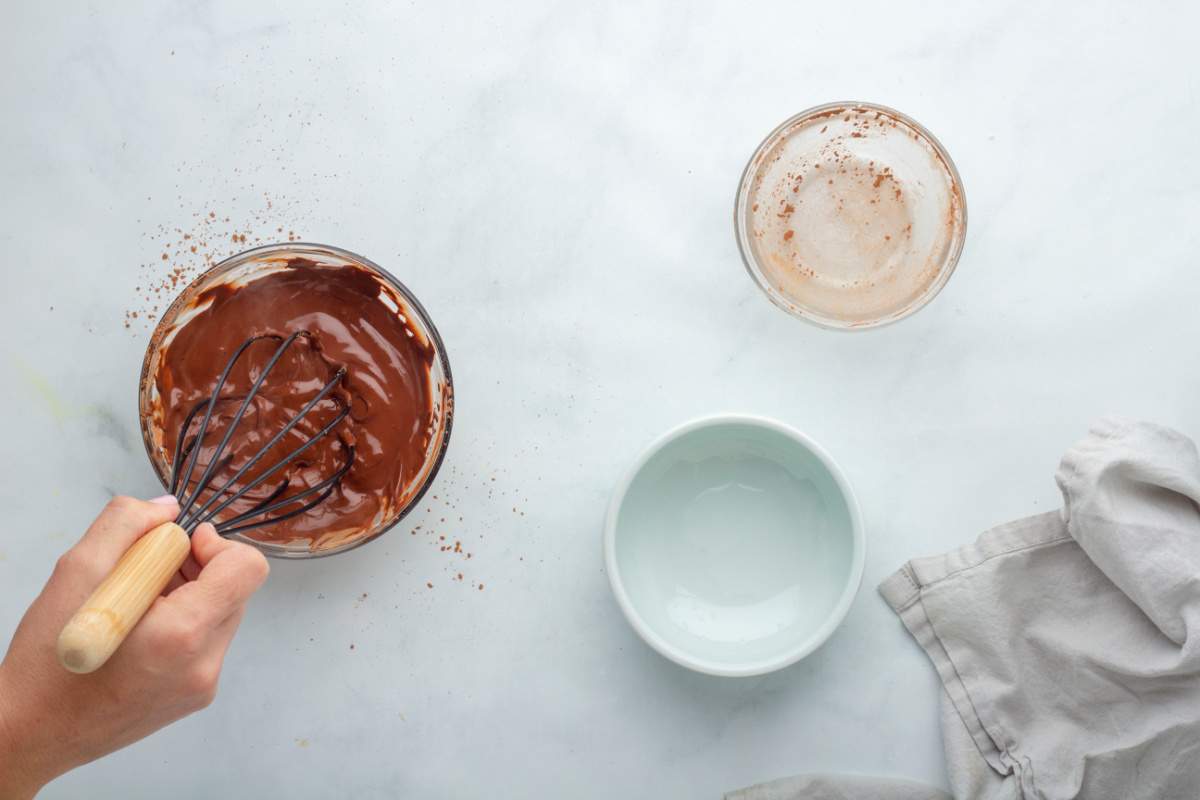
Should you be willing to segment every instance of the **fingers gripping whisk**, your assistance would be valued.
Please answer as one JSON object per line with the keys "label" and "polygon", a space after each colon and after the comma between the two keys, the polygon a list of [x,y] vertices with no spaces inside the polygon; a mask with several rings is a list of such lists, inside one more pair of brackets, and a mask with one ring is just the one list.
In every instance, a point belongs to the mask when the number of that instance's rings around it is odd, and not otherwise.
{"label": "fingers gripping whisk", "polygon": [[[279,473],[322,439],[330,435],[349,413],[350,409],[333,392],[345,377],[346,371],[343,367],[276,433],[227,479],[214,487],[218,476],[231,462],[230,446],[236,431],[269,375],[295,341],[309,333],[298,331],[285,338],[271,335],[253,337],[243,342],[227,362],[210,396],[197,404],[185,418],[178,437],[171,471],[170,492],[180,498],[180,512],[176,521],[189,535],[203,522],[212,522],[220,535],[226,536],[279,522],[306,513],[330,497],[354,462],[354,446],[346,446],[346,462],[324,479],[299,491],[288,493],[289,482],[287,475],[270,494],[247,510],[217,522],[218,515]],[[263,460],[266,455],[327,397],[341,407],[334,417],[287,454],[239,487],[238,482]],[[235,366],[252,344],[262,340],[281,341],[244,396],[220,396]],[[198,464],[201,447],[212,424],[218,400],[240,400],[240,405],[202,469]],[[203,415],[194,434],[187,436],[192,424],[202,411]],[[198,468],[200,473],[193,484],[193,474]]]}

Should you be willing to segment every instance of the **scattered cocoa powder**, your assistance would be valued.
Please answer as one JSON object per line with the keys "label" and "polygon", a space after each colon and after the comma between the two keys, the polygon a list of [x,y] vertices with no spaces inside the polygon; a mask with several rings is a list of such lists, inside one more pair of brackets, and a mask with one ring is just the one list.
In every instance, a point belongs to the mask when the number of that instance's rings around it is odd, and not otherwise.
{"label": "scattered cocoa powder", "polygon": [[[194,211],[186,220],[172,224],[160,224],[143,234],[158,257],[140,265],[139,276],[130,307],[125,312],[124,327],[133,328],[136,320],[141,320],[140,330],[150,330],[177,295],[200,274],[226,258],[251,247],[279,242],[284,228],[276,222],[279,216],[295,216],[299,203],[275,200],[264,192],[259,207],[234,220],[232,216],[220,216],[210,208]],[[301,238],[292,230],[288,230],[286,241],[297,241]]]}

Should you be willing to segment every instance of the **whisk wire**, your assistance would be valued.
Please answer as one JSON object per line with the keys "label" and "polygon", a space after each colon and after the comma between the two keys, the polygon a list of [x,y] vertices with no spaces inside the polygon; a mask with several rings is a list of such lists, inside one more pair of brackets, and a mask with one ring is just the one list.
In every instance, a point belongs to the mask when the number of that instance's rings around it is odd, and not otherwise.
{"label": "whisk wire", "polygon": [[[205,414],[202,420],[195,438],[195,445],[184,459],[186,466],[181,480],[172,479],[172,486],[185,493],[197,461],[199,450],[198,446],[207,430],[217,400],[234,366],[250,345],[257,341],[269,338],[279,338],[271,335],[265,335],[250,338],[243,343],[230,358],[217,381],[212,394],[208,399]],[[180,441],[176,446],[183,447],[182,437],[186,430],[181,433]],[[181,501],[180,519],[183,515],[185,510]]]}
{"label": "whisk wire", "polygon": [[[201,505],[188,515],[189,521],[205,521],[212,518],[200,519],[206,510],[231,488],[242,476],[254,466],[323,399],[338,385],[345,374],[345,369],[341,368],[335,375],[295,416],[264,445],[232,476]],[[214,515],[242,496],[246,490],[261,484],[263,480],[259,480],[239,492],[213,511]],[[276,470],[298,455],[299,451],[295,451],[276,467]],[[342,420],[348,411],[339,414],[337,421]],[[261,479],[268,477],[274,472],[267,472]]]}
{"label": "whisk wire", "polygon": [[171,476],[171,483],[169,487],[170,494],[175,495],[178,489],[177,482],[180,476],[182,460],[185,456],[190,455],[192,447],[197,441],[194,437],[190,440],[193,445],[187,445],[184,440],[184,436],[189,429],[196,414],[210,401],[208,397],[195,404],[186,417],[181,428],[181,432],[172,463]]}
{"label": "whisk wire", "polygon": [[[271,371],[296,339],[309,333],[301,329],[286,338],[273,334],[255,336],[245,341],[232,355],[215,384],[212,395],[196,404],[186,416],[177,440],[170,478],[171,494],[183,493],[177,523],[190,534],[203,522],[213,522],[218,514],[266,481],[331,432],[348,416],[350,409],[334,396],[333,401],[344,407],[333,419],[267,470],[236,491],[231,491],[238,480],[342,382],[346,374],[345,368],[340,368],[324,387],[231,477],[197,507],[197,503],[214,478],[231,463],[233,456],[224,454],[235,431]],[[347,460],[333,475],[291,496],[285,496],[290,481],[286,479],[264,499],[230,519],[215,523],[218,533],[227,536],[285,520],[307,512],[330,496],[355,461],[354,446],[346,446]],[[266,339],[278,340],[280,344],[250,387],[190,494],[188,490],[218,399],[237,400],[237,396],[221,397],[221,393],[235,365],[252,343]],[[313,495],[317,496],[295,509],[274,517],[267,516]],[[205,412],[194,436],[188,439],[187,434],[196,416],[203,407]],[[256,521],[247,522],[255,517],[264,517]]]}
{"label": "whisk wire", "polygon": [[[253,489],[260,485],[333,430],[349,413],[349,408],[344,408],[340,413],[320,430],[266,471],[248,483],[209,512],[207,516],[201,518],[200,514],[203,510],[187,517],[185,522],[178,523],[185,528],[192,528],[204,521],[210,521],[219,513]],[[290,498],[288,502],[296,498]]]}
{"label": "whisk wire", "polygon": [[[195,504],[201,493],[207,486],[214,474],[221,457],[250,404],[265,380],[288,348],[304,331],[297,331],[282,342],[268,361],[240,405],[197,483],[194,492],[181,502],[179,520],[187,519],[190,508]],[[203,421],[197,433],[196,442],[189,460],[189,469],[180,488],[186,492],[192,469],[197,462],[199,446],[203,439],[220,391],[234,364],[254,340],[253,337],[241,346],[227,365],[221,379],[215,388]]]}
{"label": "whisk wire", "polygon": [[[333,476],[293,496],[261,508],[258,507],[216,525],[217,532],[224,536],[279,522],[307,512],[327,499],[353,464],[355,455],[354,446],[349,446],[348,451],[348,461]],[[298,508],[278,516],[243,525],[237,524],[260,514],[268,514],[316,492],[322,492],[319,496]]]}

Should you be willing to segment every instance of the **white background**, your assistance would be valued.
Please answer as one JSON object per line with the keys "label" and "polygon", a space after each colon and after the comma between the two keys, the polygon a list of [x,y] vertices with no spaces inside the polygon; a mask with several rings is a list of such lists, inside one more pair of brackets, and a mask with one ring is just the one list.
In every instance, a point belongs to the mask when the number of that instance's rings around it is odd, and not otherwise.
{"label": "white background", "polygon": [[[112,493],[159,494],[137,433],[136,387],[150,307],[133,288],[162,273],[160,228],[190,230],[208,209],[252,232],[206,248],[219,256],[294,229],[305,240],[340,244],[394,271],[424,301],[446,340],[458,389],[449,459],[432,493],[440,497],[382,539],[345,556],[273,566],[225,665],[217,703],[202,713],[62,779],[44,797],[697,797],[806,770],[899,775],[944,785],[934,673],[873,586],[908,558],[969,542],[982,528],[1057,505],[1056,459],[1096,415],[1115,410],[1200,433],[1198,13],[1188,3],[9,3],[0,20],[0,630],[10,631],[62,552]],[[839,460],[861,497],[869,560],[862,590],[841,630],[795,667],[755,680],[706,678],[673,666],[641,644],[611,601],[598,543],[608,492],[645,442],[680,421],[717,410],[771,415],[811,434]],[[910,320],[874,332],[828,333],[793,319],[768,304],[745,274],[734,245],[732,199],[743,164],[766,131],[799,109],[840,98],[876,101],[901,109],[934,131],[957,161],[970,209],[966,248],[944,294]],[[427,529],[461,540],[471,560],[443,553]]]}

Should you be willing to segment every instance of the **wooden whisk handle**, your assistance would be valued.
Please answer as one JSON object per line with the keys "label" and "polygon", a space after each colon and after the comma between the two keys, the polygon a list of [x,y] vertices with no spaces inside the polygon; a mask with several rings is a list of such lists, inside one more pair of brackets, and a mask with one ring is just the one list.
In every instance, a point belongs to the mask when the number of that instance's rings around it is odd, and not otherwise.
{"label": "wooden whisk handle", "polygon": [[184,530],[172,521],[155,528],[138,539],[65,626],[58,639],[57,652],[60,663],[69,671],[82,674],[93,672],[104,664],[112,655],[180,568],[190,551],[190,539]]}

